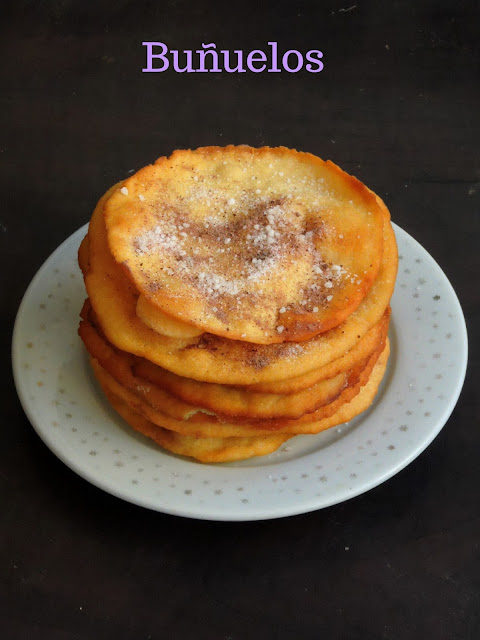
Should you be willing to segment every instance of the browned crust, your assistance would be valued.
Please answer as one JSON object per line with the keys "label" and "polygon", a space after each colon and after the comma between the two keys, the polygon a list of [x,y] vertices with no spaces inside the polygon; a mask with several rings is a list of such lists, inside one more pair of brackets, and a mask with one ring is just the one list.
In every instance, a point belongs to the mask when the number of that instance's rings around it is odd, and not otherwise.
{"label": "browned crust", "polygon": [[79,247],[78,252],[78,263],[84,277],[85,277],[88,272],[89,268],[89,243],[88,232],[83,239]]}
{"label": "browned crust", "polygon": [[[231,437],[259,435],[272,435],[272,431],[261,429],[255,426],[221,423],[209,416],[203,416],[204,420],[177,420],[167,415],[155,410],[140,398],[120,385],[93,358],[92,363],[95,375],[99,378],[101,385],[110,389],[125,401],[130,408],[151,422],[169,430],[185,435],[197,438],[212,437],[221,437],[227,439]],[[388,340],[385,348],[375,364],[367,382],[362,385],[358,384],[358,393],[348,401],[338,405],[335,412],[315,422],[303,424],[299,421],[293,421],[293,424],[275,432],[280,435],[315,434],[342,423],[347,422],[369,407],[376,394],[378,387],[384,374],[389,353]]]}
{"label": "browned crust", "polygon": [[[171,419],[178,422],[177,428],[182,429],[181,423],[188,423],[187,430],[197,424],[200,429],[204,421],[245,426],[264,433],[275,431],[295,432],[300,426],[301,432],[310,433],[308,425],[311,424],[311,432],[315,432],[316,423],[331,416],[345,403],[350,402],[367,382],[371,372],[384,348],[385,342],[381,343],[366,363],[359,364],[356,368],[349,373],[347,385],[331,402],[314,411],[294,419],[277,417],[269,419],[261,419],[215,415],[206,417],[204,413],[197,413],[186,421],[182,418],[186,411],[195,411],[195,407],[186,405],[178,407],[178,403],[168,401],[168,395],[162,398],[163,402],[159,404],[155,401],[155,394],[151,394],[140,391],[146,387],[141,380],[132,374],[132,364],[135,360],[134,356],[126,353],[124,358],[120,358],[108,344],[103,341],[88,322],[82,321],[79,330],[79,334],[86,343],[92,355],[98,360],[101,365],[122,387],[126,385],[137,398],[135,410],[141,413],[144,402],[160,413],[166,414],[165,419]],[[151,415],[145,415],[150,419]]]}
{"label": "browned crust", "polygon": [[277,418],[295,419],[315,411],[338,398],[345,388],[356,384],[372,353],[384,347],[386,332],[381,332],[379,341],[373,346],[372,351],[354,362],[351,369],[339,372],[334,376],[320,381],[303,391],[284,396],[254,392],[240,388],[231,388],[234,395],[229,402],[229,388],[222,385],[192,381],[163,370],[142,359],[117,349],[111,345],[95,324],[95,317],[87,302],[82,313],[83,319],[79,328],[79,334],[91,355],[97,359],[103,368],[121,384],[144,398],[147,402],[160,411],[165,412],[173,404],[173,418],[178,410],[185,411],[202,408],[214,413],[221,422],[233,420],[238,423]]}
{"label": "browned crust", "polygon": [[[379,320],[383,304],[387,305],[394,283],[394,266],[396,271],[396,248],[392,229],[388,223],[385,228],[386,242],[389,250],[387,263],[379,277],[380,284],[366,302],[367,319],[362,312],[348,318],[345,324],[306,344],[307,349],[293,360],[290,353],[284,353],[283,347],[288,345],[256,345],[229,340],[206,334],[198,339],[187,341],[165,339],[143,325],[135,314],[136,294],[130,284],[108,266],[94,263],[94,255],[100,253],[96,236],[90,237],[93,225],[102,236],[101,206],[107,194],[99,203],[90,225],[89,236],[92,253],[90,257],[91,270],[86,279],[87,288],[98,308],[100,322],[104,331],[115,345],[148,358],[160,365],[180,375],[206,381],[245,385],[254,384],[267,386],[288,378],[285,373],[291,371],[299,378],[335,359],[340,357],[343,349],[353,349],[355,334],[362,335]],[[125,301],[117,304],[115,299]],[[353,323],[349,320],[355,316]],[[381,300],[382,306],[376,301]]]}
{"label": "browned crust", "polygon": [[[296,392],[313,385],[320,380],[333,377],[345,369],[345,361],[353,356],[357,360],[361,358],[363,354],[368,355],[373,352],[375,346],[386,339],[388,332],[391,313],[391,308],[387,307],[383,316],[379,322],[369,329],[366,334],[362,336],[358,336],[358,342],[349,352],[327,364],[306,374],[282,381],[269,383],[259,383],[252,385],[245,386],[246,389],[264,393],[287,394]],[[357,354],[362,354],[358,358]]]}
{"label": "browned crust", "polygon": [[[338,296],[329,305],[327,310],[321,308],[319,312],[290,310],[277,319],[276,325],[281,325],[285,329],[280,333],[270,327],[256,333],[255,340],[236,327],[235,315],[227,315],[225,322],[216,322],[212,326],[212,320],[197,312],[191,317],[192,298],[171,296],[167,290],[152,286],[147,286],[136,276],[136,269],[126,260],[119,260],[112,242],[111,231],[107,220],[108,239],[110,248],[122,272],[136,288],[153,305],[157,305],[161,311],[172,318],[181,319],[207,332],[230,339],[250,341],[259,344],[276,344],[284,342],[304,342],[339,325],[353,312],[357,309],[378,275],[382,255],[381,236],[379,240],[379,249],[368,271],[362,275],[361,282],[354,287],[348,286],[348,296]],[[129,191],[143,179],[147,184],[153,182],[150,173],[153,168],[172,167],[175,163],[191,161],[192,154],[199,154],[202,158],[213,159],[221,154],[236,153],[261,159],[270,155],[295,157],[302,161],[323,169],[327,168],[332,179],[355,195],[364,206],[373,212],[376,219],[381,217],[379,204],[374,194],[358,179],[346,173],[331,161],[326,162],[310,153],[302,152],[284,147],[271,147],[253,148],[246,145],[229,145],[225,147],[207,147],[174,151],[170,157],[162,156],[152,165],[148,165],[122,183]],[[362,247],[359,239],[358,246],[352,245],[349,253],[353,255],[361,254]],[[104,206],[108,209],[110,201],[117,196],[118,188],[107,200]],[[125,219],[125,231],[131,232],[129,224]]]}
{"label": "browned crust", "polygon": [[279,434],[263,436],[217,437],[200,437],[193,435],[179,434],[155,424],[136,411],[119,396],[112,391],[97,372],[97,376],[108,400],[117,413],[135,430],[151,439],[163,448],[175,454],[193,458],[204,463],[215,463],[235,461],[258,456],[263,456],[273,452],[292,436]]}

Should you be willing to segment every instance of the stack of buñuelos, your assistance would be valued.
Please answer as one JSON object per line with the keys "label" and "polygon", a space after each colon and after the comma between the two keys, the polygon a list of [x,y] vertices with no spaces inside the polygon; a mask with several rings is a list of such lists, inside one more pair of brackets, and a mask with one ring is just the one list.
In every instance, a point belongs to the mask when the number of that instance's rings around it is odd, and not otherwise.
{"label": "stack of bu\u00f1uelos", "polygon": [[176,151],[169,157],[163,157],[110,189],[98,202],[78,254],[88,295],[82,311],[79,332],[90,355],[93,371],[111,405],[133,427],[169,451],[205,462],[222,462],[271,453],[296,434],[314,434],[352,419],[371,405],[384,374],[389,352],[388,329],[398,258],[394,234],[386,205],[370,189],[335,165],[310,154],[283,148],[231,146]]}

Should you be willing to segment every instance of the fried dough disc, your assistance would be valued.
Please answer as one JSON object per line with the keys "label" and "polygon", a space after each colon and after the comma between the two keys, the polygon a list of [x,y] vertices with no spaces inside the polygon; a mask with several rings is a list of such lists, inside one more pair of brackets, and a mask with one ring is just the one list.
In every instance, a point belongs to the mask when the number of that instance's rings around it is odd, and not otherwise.
{"label": "fried dough disc", "polygon": [[89,239],[87,234],[83,239],[79,247],[78,252],[78,263],[84,277],[85,277],[88,272],[89,268]]}
{"label": "fried dough disc", "polygon": [[103,219],[103,205],[108,193],[98,203],[91,220],[89,230],[90,267],[85,280],[87,291],[103,332],[111,343],[122,350],[141,356],[179,375],[203,381],[242,385],[275,382],[303,375],[321,367],[342,356],[355,345],[366,332],[379,321],[388,305],[394,288],[397,266],[397,249],[393,231],[386,213],[384,229],[385,240],[381,268],[377,279],[357,310],[340,326],[301,344],[256,345],[205,334],[199,337],[181,340],[163,336],[148,328],[136,315],[138,293],[114,261],[108,250],[105,226]]}
{"label": "fried dough disc", "polygon": [[383,215],[374,195],[365,185],[336,166],[311,154],[284,148],[229,146],[176,151],[169,158],[163,157],[130,177],[105,201],[105,219],[110,250],[138,291],[161,310],[204,331],[232,339],[264,344],[305,340],[337,326],[357,308],[377,277],[383,252]]}
{"label": "fried dough disc", "polygon": [[[353,364],[370,353],[376,344],[380,342],[381,336],[386,337],[388,330],[391,309],[388,307],[380,321],[375,325],[343,356],[324,366],[314,370],[304,375],[282,381],[276,382],[243,386],[244,390],[254,392],[285,395],[293,394],[308,388],[323,380],[337,376],[340,372],[349,370]],[[159,320],[158,315],[154,320],[157,324],[158,329],[163,329],[160,333],[177,337],[188,332],[188,325],[179,328],[180,323],[171,320],[166,316]],[[138,374],[148,379],[158,380],[157,376],[166,370],[143,358],[139,364]],[[80,245],[79,254],[79,263],[84,275],[88,269],[88,234]],[[137,315],[139,315],[139,307],[142,300],[146,301],[141,295],[137,302]],[[191,402],[193,400],[180,396],[187,401]],[[190,380],[191,385],[197,381]],[[180,377],[181,382],[185,379]],[[150,313],[151,309],[146,312]]]}
{"label": "fried dough disc", "polygon": [[243,421],[278,418],[298,418],[306,413],[310,413],[334,400],[347,387],[355,384],[373,352],[382,349],[384,342],[374,345],[372,352],[356,362],[353,369],[342,371],[332,378],[324,380],[301,392],[288,395],[280,395],[249,392],[243,389],[210,383],[203,383],[179,377],[144,360],[117,350],[106,342],[89,320],[88,315],[84,313],[84,318],[78,330],[89,352],[120,384],[145,397],[149,403],[175,418],[184,419],[200,408],[213,413],[221,420]]}
{"label": "fried dough disc", "polygon": [[[98,340],[89,343],[92,348],[92,355],[112,378],[126,398],[130,398],[129,402],[139,412],[160,425],[179,432],[190,434],[194,424],[197,430],[194,435],[207,436],[227,435],[225,436],[249,435],[253,432],[243,430],[242,425],[254,429],[253,433],[268,433],[274,431],[283,431],[297,433],[314,433],[318,423],[336,412],[342,404],[350,402],[367,382],[371,372],[381,352],[386,350],[381,344],[377,351],[373,353],[364,369],[356,372],[356,376],[351,375],[349,381],[350,386],[346,387],[336,399],[313,412],[296,419],[283,418],[261,419],[249,419],[216,415],[211,411],[185,403],[150,383],[132,374],[132,366],[135,358],[127,354],[122,358],[113,357],[112,348]],[[152,413],[146,413],[140,408],[145,404]],[[161,415],[160,421],[155,419],[155,411]],[[81,334],[85,338],[84,330],[87,326],[84,322]]]}
{"label": "fried dough disc", "polygon": [[176,338],[189,338],[201,335],[203,331],[193,326],[173,318],[162,312],[147,299],[141,294],[137,300],[136,313],[140,320],[150,328],[159,333],[165,336]]}
{"label": "fried dough disc", "polygon": [[[146,376],[140,365],[134,369],[137,376],[147,383],[165,391],[185,403],[208,410],[222,419],[248,420],[255,419],[288,418],[296,418],[311,412],[335,399],[349,383],[350,372],[342,372],[332,378],[320,382],[305,390],[289,395],[265,394],[246,391],[241,388],[210,383],[206,383],[184,379],[185,383],[180,388],[170,374],[164,370],[148,371]],[[366,362],[361,362],[358,367],[366,366]],[[356,370],[352,375],[356,375]]]}
{"label": "fried dough disc", "polygon": [[[137,299],[136,313],[142,322],[155,331],[166,336],[183,339],[201,335],[202,331],[186,323],[165,314],[147,300],[144,296],[140,295]],[[85,278],[89,270],[89,237],[87,233],[80,245],[78,252],[78,263],[84,277]],[[115,185],[105,194],[104,198],[113,193],[116,188],[121,188],[124,182],[120,182]]]}
{"label": "fried dough disc", "polygon": [[[321,380],[325,380],[336,376],[343,371],[347,371],[357,361],[369,354],[381,339],[381,334],[385,337],[388,331],[389,320],[391,311],[389,306],[380,321],[375,325],[342,357],[326,365],[304,375],[278,382],[243,386],[244,390],[253,392],[286,395],[293,394],[313,386]],[[172,335],[177,338],[188,333],[189,326],[185,324],[179,328],[180,323],[171,320],[163,314],[164,319],[159,318],[155,309],[152,324],[156,324],[159,332],[165,335]],[[168,372],[147,360],[141,359],[138,371],[139,375],[155,381],[160,372]],[[86,275],[89,260],[88,249],[88,234],[81,243],[79,251],[79,262],[82,272]],[[148,305],[146,313],[151,313],[151,305],[141,295],[137,302],[137,315],[144,321],[139,312],[139,306]],[[192,403],[192,398],[181,397]],[[190,379],[190,383],[194,385],[197,381]],[[203,392],[202,383],[198,383]],[[181,382],[186,378],[180,377]],[[174,378],[176,374],[171,374]]]}
{"label": "fried dough disc", "polygon": [[176,454],[194,458],[202,462],[218,463],[245,459],[253,457],[266,455],[274,451],[292,436],[279,434],[262,436],[236,437],[227,438],[221,437],[198,437],[180,434],[163,428],[151,422],[141,415],[137,413],[120,397],[112,391],[106,379],[102,377],[102,373],[99,369],[98,377],[103,390],[111,405],[126,422],[137,431],[152,439],[163,448]]}
{"label": "fried dough disc", "polygon": [[[221,423],[213,417],[198,413],[187,420],[176,420],[155,409],[142,399],[123,387],[101,367],[97,360],[91,359],[92,365],[95,375],[104,390],[111,390],[116,396],[121,398],[126,405],[149,421],[173,432],[194,437],[251,437],[257,435],[272,435],[272,430],[263,430],[256,425],[252,426],[244,424],[238,425],[227,423]],[[280,431],[274,432],[280,435],[314,434],[349,421],[368,408],[372,403],[385,372],[389,353],[389,345],[388,340],[385,348],[372,369],[367,380],[358,389],[356,395],[347,401],[337,403],[334,411],[329,415],[309,425],[301,424],[297,421],[296,427],[291,425]]]}
{"label": "fried dough disc", "polygon": [[[373,369],[382,354],[389,353],[389,343],[370,356],[366,367],[358,374],[356,380],[351,380],[351,386],[346,387],[335,400],[313,412],[305,414],[297,419],[282,418],[264,419],[248,419],[230,418],[214,415],[207,411],[199,408],[190,407],[190,411],[186,413],[183,421],[173,417],[167,413],[162,405],[155,402],[155,398],[148,386],[140,385],[139,395],[146,400],[141,406],[155,409],[153,415],[161,414],[160,424],[173,430],[185,431],[189,424],[194,425],[196,429],[202,429],[196,433],[213,434],[218,434],[222,433],[226,436],[241,435],[248,435],[252,433],[267,433],[278,432],[295,434],[306,433],[316,433],[321,426],[323,420],[332,416],[344,404],[352,401],[368,381]],[[169,410],[173,407],[170,398]],[[218,431],[219,424],[223,429]],[[253,429],[250,431],[244,429]]]}
{"label": "fried dough disc", "polygon": [[[349,370],[357,363],[371,353],[378,344],[385,342],[388,332],[391,310],[388,306],[386,311],[378,323],[366,332],[351,349],[342,356],[325,365],[306,374],[281,381],[247,385],[242,388],[252,392],[269,393],[283,395],[287,395],[301,391],[314,385],[319,381],[328,379],[337,375],[341,372]],[[156,367],[151,362],[149,366]]]}

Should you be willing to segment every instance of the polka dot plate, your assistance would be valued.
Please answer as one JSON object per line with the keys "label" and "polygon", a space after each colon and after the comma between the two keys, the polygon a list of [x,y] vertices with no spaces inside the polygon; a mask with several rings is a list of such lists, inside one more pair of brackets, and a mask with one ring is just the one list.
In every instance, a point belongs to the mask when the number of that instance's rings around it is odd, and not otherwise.
{"label": "polka dot plate", "polygon": [[198,463],[166,452],[127,426],[106,403],[90,371],[86,354],[77,332],[79,313],[86,294],[76,260],[77,248],[86,231],[86,225],[63,243],[44,263],[28,288],[18,312],[13,339],[13,367],[18,394],[29,420],[48,447],[68,466],[91,483],[120,498],[154,510],[194,518],[216,520],[256,520],[287,516],[312,511],[350,499],[384,482],[414,460],[438,434],[454,408],[464,380],[467,358],[467,338],[464,318],[455,292],[439,266],[412,237],[395,225],[400,257],[398,279],[392,302],[391,344],[392,350],[387,373],[373,407],[349,423],[317,435],[296,436],[271,455],[242,462],[214,465]]}

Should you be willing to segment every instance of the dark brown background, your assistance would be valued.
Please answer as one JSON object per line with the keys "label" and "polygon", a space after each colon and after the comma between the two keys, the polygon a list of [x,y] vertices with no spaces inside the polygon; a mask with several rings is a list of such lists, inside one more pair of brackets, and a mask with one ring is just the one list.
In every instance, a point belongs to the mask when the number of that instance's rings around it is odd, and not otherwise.
{"label": "dark brown background", "polygon": [[[434,443],[410,466],[383,485],[347,503],[309,514],[271,522],[221,523],[189,520],[144,510],[103,493],[69,471],[39,440],[20,407],[10,374],[2,388],[3,442],[0,451],[0,636],[6,640],[26,638],[56,640],[190,638],[198,640],[285,639],[480,638],[480,498],[478,452],[480,446],[478,389],[479,363],[479,231],[480,179],[478,3],[462,1],[370,2],[359,0],[299,3],[128,2],[50,1],[0,3],[0,236],[1,338],[7,371],[12,325],[22,294],[38,267],[60,242],[87,221],[97,198],[114,182],[175,148],[228,143],[287,145],[333,159],[384,197],[396,222],[421,242],[440,264],[457,291],[468,322],[471,358],[465,387],[453,415]],[[325,69],[319,74],[141,74],[145,59],[143,40],[162,40],[173,48],[197,49],[202,43],[215,42],[218,48],[263,48],[269,40],[277,40],[281,49],[323,50]]]}

